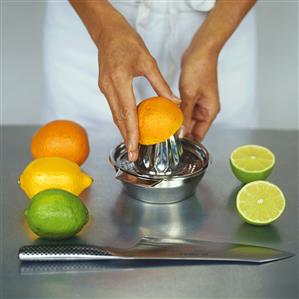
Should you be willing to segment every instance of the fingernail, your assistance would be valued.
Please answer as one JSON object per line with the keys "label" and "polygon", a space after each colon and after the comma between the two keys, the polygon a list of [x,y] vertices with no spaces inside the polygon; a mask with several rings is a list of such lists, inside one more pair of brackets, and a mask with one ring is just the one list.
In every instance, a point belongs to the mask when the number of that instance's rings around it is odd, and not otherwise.
{"label": "fingernail", "polygon": [[179,130],[178,135],[179,138],[183,138],[185,134],[185,128],[183,124]]}
{"label": "fingernail", "polygon": [[128,157],[129,161],[133,161],[133,152],[129,151],[128,153]]}
{"label": "fingernail", "polygon": [[179,104],[183,101],[181,99],[174,95],[172,95],[171,98],[171,100],[175,102],[177,104]]}
{"label": "fingernail", "polygon": [[196,135],[194,135],[194,139],[198,142],[201,142],[202,140],[202,136]]}
{"label": "fingernail", "polygon": [[205,109],[205,116],[208,117],[212,114],[211,113],[208,109]]}
{"label": "fingernail", "polygon": [[192,127],[191,125],[187,126],[184,124],[182,126],[182,131],[183,137],[187,137],[191,132],[191,127]]}
{"label": "fingernail", "polygon": [[200,105],[202,109],[201,109],[203,114],[204,114],[205,117],[209,117],[211,114],[210,110],[209,109],[209,108],[204,105]]}

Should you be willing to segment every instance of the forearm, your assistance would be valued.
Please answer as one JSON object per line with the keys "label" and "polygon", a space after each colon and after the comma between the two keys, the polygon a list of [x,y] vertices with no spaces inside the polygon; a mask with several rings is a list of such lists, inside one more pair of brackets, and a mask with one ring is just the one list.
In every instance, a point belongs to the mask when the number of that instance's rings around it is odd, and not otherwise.
{"label": "forearm", "polygon": [[126,21],[123,17],[108,1],[104,0],[91,1],[85,0],[68,0],[73,7],[81,19],[88,31],[91,37],[97,46],[99,45],[101,38],[105,32],[109,32],[111,30],[116,31],[118,27],[119,20]]}
{"label": "forearm", "polygon": [[198,48],[202,48],[217,54],[219,53],[226,42],[233,33],[247,13],[252,7],[256,2],[256,0],[217,0],[215,7],[210,11],[206,19],[202,25],[198,30],[194,36],[192,41],[191,46],[195,46]]}

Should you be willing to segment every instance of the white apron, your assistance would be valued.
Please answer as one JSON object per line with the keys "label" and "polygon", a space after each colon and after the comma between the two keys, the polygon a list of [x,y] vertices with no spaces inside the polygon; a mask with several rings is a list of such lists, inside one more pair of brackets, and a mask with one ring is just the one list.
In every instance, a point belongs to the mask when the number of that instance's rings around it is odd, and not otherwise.
{"label": "white apron", "polygon": [[[111,113],[105,98],[98,88],[98,60],[97,49],[80,19],[68,1],[49,1],[47,6],[44,37],[44,59],[45,87],[43,111],[43,122],[55,119],[71,119],[87,126],[95,126],[102,121],[112,121]],[[180,71],[180,62],[182,54],[189,44],[195,32],[204,20],[208,11],[213,7],[215,0],[187,1],[136,1],[111,1],[115,8],[122,13],[130,24],[142,37],[150,52],[157,61],[163,75],[174,93],[179,96],[178,83]],[[257,118],[255,87],[256,69],[256,32],[254,11],[252,9],[242,22],[236,31],[224,47],[219,57],[218,72],[219,89],[221,102],[221,111],[215,122],[227,127],[255,127]],[[156,95],[145,79],[138,78],[134,80],[134,86],[137,102],[141,99]]]}

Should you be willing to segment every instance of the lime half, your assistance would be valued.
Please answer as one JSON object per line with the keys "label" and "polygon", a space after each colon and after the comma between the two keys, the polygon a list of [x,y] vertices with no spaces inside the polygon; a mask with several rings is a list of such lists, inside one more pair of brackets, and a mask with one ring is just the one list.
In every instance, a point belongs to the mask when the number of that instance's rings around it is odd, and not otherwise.
{"label": "lime half", "polygon": [[245,145],[235,149],[231,154],[230,158],[230,162],[232,170],[237,179],[244,183],[248,183],[254,181],[260,180],[264,180],[270,175],[275,164],[275,157],[273,153],[268,149],[264,147],[257,145]]}
{"label": "lime half", "polygon": [[275,185],[271,183],[264,181],[257,181],[248,184],[243,187],[239,192],[237,196],[236,205],[237,209],[239,213],[246,222],[251,224],[258,225],[265,225],[270,223],[278,219],[283,212],[285,208],[285,199],[284,195],[280,189]]}

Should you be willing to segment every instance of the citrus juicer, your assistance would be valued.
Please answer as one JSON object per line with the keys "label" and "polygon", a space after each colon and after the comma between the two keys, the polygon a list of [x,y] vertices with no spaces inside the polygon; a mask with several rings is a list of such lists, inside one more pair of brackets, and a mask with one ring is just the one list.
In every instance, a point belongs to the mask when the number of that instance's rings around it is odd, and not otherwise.
{"label": "citrus juicer", "polygon": [[109,160],[116,170],[116,178],[121,181],[129,195],[134,198],[150,203],[171,203],[180,201],[193,195],[197,185],[203,176],[209,163],[209,154],[206,148],[201,144],[186,138],[179,138],[177,133],[163,142],[151,145],[140,145],[139,152],[139,159],[135,162],[129,162],[127,152],[124,143],[119,144],[110,154]]}

